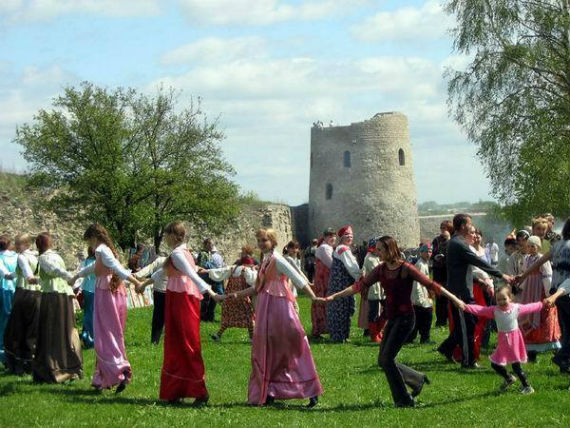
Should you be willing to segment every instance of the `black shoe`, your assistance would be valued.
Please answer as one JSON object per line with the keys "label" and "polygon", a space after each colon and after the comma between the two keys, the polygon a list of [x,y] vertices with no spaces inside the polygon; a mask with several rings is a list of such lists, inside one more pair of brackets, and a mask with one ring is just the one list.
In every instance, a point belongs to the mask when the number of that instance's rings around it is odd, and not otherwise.
{"label": "black shoe", "polygon": [[264,404],[264,405],[269,406],[269,405],[273,405],[275,401],[275,398],[272,396],[268,395]]}
{"label": "black shoe", "polygon": [[195,400],[192,405],[194,407],[203,407],[207,405],[209,400],[209,395],[205,395],[205,396],[197,398]]}
{"label": "black shoe", "polygon": [[310,408],[308,409],[315,407],[318,403],[318,397],[316,396],[312,397],[311,397],[308,404],[307,403],[306,408]]}
{"label": "black shoe", "polygon": [[129,372],[130,371],[126,370],[123,373],[124,379],[117,387],[115,391],[115,394],[118,394],[124,391],[128,382],[128,378]]}
{"label": "black shoe", "polygon": [[535,351],[528,351],[527,354],[528,358],[528,362],[535,363],[536,363],[537,359],[537,354],[539,354]]}
{"label": "black shoe", "polygon": [[415,407],[415,402],[412,398],[411,400],[407,402],[403,402],[395,403],[395,407],[398,408]]}
{"label": "black shoe", "polygon": [[364,338],[365,337],[370,335],[369,329],[364,329],[363,334]]}
{"label": "black shoe", "polygon": [[421,392],[425,383],[429,385],[431,383],[427,376],[424,375],[424,376],[421,382],[412,390],[411,395],[414,398],[418,396]]}
{"label": "black shoe", "polygon": [[451,354],[448,354],[444,352],[438,348],[434,349],[446,358],[447,362],[451,363],[455,363],[455,361],[452,356]]}

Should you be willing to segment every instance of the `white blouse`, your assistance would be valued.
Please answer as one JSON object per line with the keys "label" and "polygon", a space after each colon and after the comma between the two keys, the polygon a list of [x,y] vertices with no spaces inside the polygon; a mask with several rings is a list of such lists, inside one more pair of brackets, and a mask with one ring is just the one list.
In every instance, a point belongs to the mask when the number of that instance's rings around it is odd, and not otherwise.
{"label": "white blouse", "polygon": [[317,258],[330,269],[332,267],[333,257],[333,247],[325,243],[322,243],[318,248],[315,253],[315,257]]}
{"label": "white blouse", "polygon": [[141,279],[150,276],[153,282],[153,288],[155,291],[164,292],[166,291],[167,277],[163,276],[158,282],[154,280],[158,278],[153,278],[152,275],[160,269],[161,269],[167,257],[159,257],[150,264],[133,274],[137,279]]}
{"label": "white blouse", "polygon": [[44,271],[50,275],[62,278],[68,280],[74,276],[59,266],[66,266],[61,256],[54,251],[50,249],[45,252],[39,257],[38,262],[42,271]]}
{"label": "white blouse", "polygon": [[18,259],[17,261],[20,268],[22,272],[23,277],[27,279],[34,277],[34,274],[32,270],[30,265],[30,261],[37,265],[37,258],[35,253],[32,250],[28,249],[18,255]]}
{"label": "white blouse", "polygon": [[276,260],[276,269],[279,274],[283,274],[287,276],[298,289],[302,289],[309,284],[306,278],[297,272],[297,271],[290,263],[286,261],[284,257],[276,252],[272,253],[271,252],[263,255],[265,260],[269,257],[274,256]]}
{"label": "white blouse", "polygon": [[[209,270],[209,277],[214,281],[219,283],[227,279],[231,276],[235,278],[240,277],[243,272],[243,276],[247,284],[253,287],[255,284],[257,277],[257,270],[254,269],[248,266],[243,266],[231,266],[213,269]],[[232,269],[236,268],[235,269],[232,275]]]}
{"label": "white blouse", "polygon": [[[126,280],[131,275],[131,271],[123,267],[121,264],[116,258],[111,250],[106,244],[101,244],[96,248],[95,253],[96,257],[99,257],[105,267],[109,268],[119,276],[122,280]],[[81,269],[77,274],[80,277],[84,277],[95,272],[95,263],[93,263]]]}
{"label": "white blouse", "polygon": [[[174,267],[187,276],[195,283],[200,293],[204,293],[211,289],[211,286],[201,279],[194,268],[189,263],[185,255],[187,248],[186,244],[181,244],[173,250],[170,257]],[[151,277],[154,283],[161,281],[166,274],[163,267],[158,270]]]}
{"label": "white blouse", "polygon": [[361,277],[362,273],[357,261],[349,247],[345,245],[339,245],[335,250],[333,256],[334,258],[338,259],[342,262],[349,273],[356,281]]}

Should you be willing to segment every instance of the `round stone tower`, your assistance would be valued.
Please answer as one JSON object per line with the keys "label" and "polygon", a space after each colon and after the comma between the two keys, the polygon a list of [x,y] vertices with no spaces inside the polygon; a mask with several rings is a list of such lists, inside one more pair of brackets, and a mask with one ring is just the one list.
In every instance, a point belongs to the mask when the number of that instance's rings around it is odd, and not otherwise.
{"label": "round stone tower", "polygon": [[352,224],[356,244],[375,236],[390,235],[396,238],[400,246],[406,248],[418,246],[420,238],[420,231],[415,188],[413,166],[407,116],[398,112],[377,113],[369,120],[345,126],[313,126],[311,133],[310,184],[308,221],[311,237],[318,237],[326,227],[338,228],[346,224]]}

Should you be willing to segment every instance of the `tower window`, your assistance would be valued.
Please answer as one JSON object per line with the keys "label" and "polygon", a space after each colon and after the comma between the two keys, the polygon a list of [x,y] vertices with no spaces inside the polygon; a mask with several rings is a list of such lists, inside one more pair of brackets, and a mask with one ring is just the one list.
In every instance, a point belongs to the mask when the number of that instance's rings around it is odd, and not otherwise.
{"label": "tower window", "polygon": [[313,153],[311,153],[310,156],[310,168],[314,167],[313,166]]}
{"label": "tower window", "polygon": [[344,167],[349,168],[351,167],[351,155],[350,151],[346,151],[345,150],[343,159]]}
{"label": "tower window", "polygon": [[327,182],[326,189],[326,199],[328,200],[332,199],[333,192],[333,188],[332,184],[328,183]]}
{"label": "tower window", "polygon": [[404,166],[405,164],[405,154],[403,150],[404,149],[399,149],[398,154],[399,162],[400,166]]}

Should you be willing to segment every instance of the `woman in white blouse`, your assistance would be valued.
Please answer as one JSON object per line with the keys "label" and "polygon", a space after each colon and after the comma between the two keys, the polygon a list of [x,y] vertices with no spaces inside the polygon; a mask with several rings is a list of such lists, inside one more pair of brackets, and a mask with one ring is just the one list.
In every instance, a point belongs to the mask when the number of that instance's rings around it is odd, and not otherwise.
{"label": "woman in white blouse", "polygon": [[93,317],[95,342],[96,365],[92,381],[92,386],[99,390],[117,386],[116,393],[122,392],[131,380],[132,375],[130,363],[127,358],[124,340],[124,332],[127,313],[126,290],[122,280],[126,280],[140,287],[140,282],[133,276],[129,270],[124,268],[118,260],[116,251],[107,230],[101,224],[92,224],[85,232],[83,237],[95,251],[96,262],[83,268],[68,282],[72,285],[77,279],[94,273],[96,277],[94,311]]}
{"label": "woman in white blouse", "polygon": [[73,276],[67,272],[63,259],[52,248],[52,237],[47,233],[40,233],[36,238],[36,244],[39,254],[35,275],[39,276],[42,295],[40,304],[39,327],[36,349],[32,365],[34,382],[60,383],[82,377],[82,356],[80,339],[75,324],[75,316],[73,304],[74,294],[66,280]]}
{"label": "woman in white blouse", "polygon": [[163,268],[159,269],[152,277],[156,284],[165,273],[168,277],[166,293],[165,312],[164,360],[162,370],[160,388],[160,399],[172,402],[176,402],[187,397],[195,397],[194,406],[198,407],[207,404],[209,397],[205,382],[205,370],[201,352],[200,329],[200,303],[203,294],[208,293],[216,302],[223,301],[223,296],[216,294],[209,285],[198,276],[195,261],[185,243],[186,231],[182,222],[173,222],[165,227],[165,240],[167,244],[173,251],[164,263]]}

